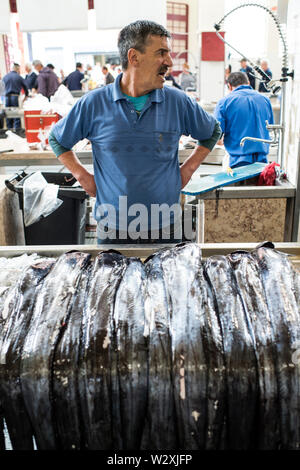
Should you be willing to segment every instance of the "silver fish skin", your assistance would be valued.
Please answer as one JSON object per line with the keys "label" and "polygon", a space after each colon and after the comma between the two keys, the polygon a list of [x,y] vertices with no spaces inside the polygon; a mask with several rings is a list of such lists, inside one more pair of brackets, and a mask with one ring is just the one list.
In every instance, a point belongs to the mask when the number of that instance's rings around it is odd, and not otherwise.
{"label": "silver fish skin", "polygon": [[166,284],[171,320],[172,376],[176,409],[179,440],[179,447],[192,450],[218,448],[221,444],[222,427],[224,420],[225,374],[223,347],[220,326],[215,312],[210,288],[205,279],[202,265],[201,250],[198,244],[186,243],[166,251],[162,254],[162,267]]}
{"label": "silver fish skin", "polygon": [[6,320],[2,333],[0,343],[0,355],[2,363],[0,367],[0,394],[3,405],[4,416],[7,426],[12,446],[14,450],[33,450],[33,430],[24,404],[20,382],[20,375],[21,355],[25,338],[29,327],[37,293],[46,277],[50,271],[54,263],[54,259],[49,258],[41,259],[34,264],[25,268],[13,290],[9,292],[4,310],[8,310],[5,314]]}
{"label": "silver fish skin", "polygon": [[69,314],[62,329],[62,334],[55,351],[53,362],[53,419],[55,426],[55,430],[57,437],[57,448],[63,450],[80,450],[84,448],[84,439],[83,432],[82,415],[80,407],[80,399],[78,389],[78,367],[82,328],[83,313],[87,300],[88,286],[90,281],[92,268],[92,263],[90,260],[82,271],[77,287]]}
{"label": "silver fish skin", "polygon": [[83,268],[91,255],[74,251],[63,254],[57,260],[51,271],[45,280],[42,287],[37,296],[29,329],[24,344],[21,360],[21,386],[24,400],[34,431],[38,450],[57,450],[57,444],[52,413],[52,403],[53,399],[52,388],[52,365],[55,348],[63,325],[68,315]]}
{"label": "silver fish skin", "polygon": [[25,269],[41,257],[34,253],[30,255],[25,254],[11,258],[7,258],[1,257],[0,260],[0,334],[3,324],[5,323],[6,317],[5,313],[3,310],[7,296],[10,291],[15,288],[15,284],[22,275]]}
{"label": "silver fish skin", "polygon": [[144,335],[148,342],[148,392],[147,399],[148,403],[145,423],[142,441],[142,449],[151,450],[166,450],[178,448],[178,439],[176,421],[175,405],[173,393],[172,366],[171,336],[170,325],[170,313],[164,277],[161,265],[161,251],[148,258],[145,263],[146,276],[145,289],[145,328]]}
{"label": "silver fish skin", "polygon": [[83,312],[82,335],[78,368],[78,387],[82,417],[84,440],[84,448],[88,450],[96,450],[123,449],[122,430],[120,411],[120,394],[117,367],[117,351],[115,345],[113,319],[115,295],[127,266],[127,258],[119,253],[109,251],[100,253],[95,259],[88,289],[87,302]]}
{"label": "silver fish skin", "polygon": [[140,449],[147,404],[148,378],[148,354],[147,341],[144,335],[145,317],[145,298],[144,293],[145,271],[143,263],[137,258],[127,258],[127,267],[123,275],[115,296],[113,318],[115,337],[115,344],[117,352],[117,370],[120,395],[120,410],[122,426],[122,438],[124,450]]}
{"label": "silver fish skin", "polygon": [[204,264],[204,268],[212,286],[216,303],[216,307],[221,325],[226,368],[226,395],[227,399],[226,418],[225,449],[244,450],[252,447],[255,436],[255,414],[258,396],[256,355],[252,336],[249,330],[249,325],[241,298],[241,293],[235,281],[234,275],[229,257],[215,255],[208,258]]}
{"label": "silver fish skin", "polygon": [[276,362],[276,349],[273,328],[264,289],[261,280],[259,266],[251,253],[231,255],[233,259],[232,264],[238,288],[242,295],[243,304],[251,324],[255,340],[255,347],[257,355],[259,384],[258,417],[258,422],[256,428],[256,448],[264,450],[275,450],[279,448],[280,444],[279,399],[279,394],[277,381]]}
{"label": "silver fish skin", "polygon": [[300,416],[299,412],[300,406],[300,365],[298,352],[300,348],[300,322],[299,303],[295,295],[294,272],[290,262],[288,256],[273,249],[262,246],[251,253],[258,264],[266,298],[272,326],[276,351],[276,367],[279,395],[280,438],[280,449],[295,450],[300,449]]}

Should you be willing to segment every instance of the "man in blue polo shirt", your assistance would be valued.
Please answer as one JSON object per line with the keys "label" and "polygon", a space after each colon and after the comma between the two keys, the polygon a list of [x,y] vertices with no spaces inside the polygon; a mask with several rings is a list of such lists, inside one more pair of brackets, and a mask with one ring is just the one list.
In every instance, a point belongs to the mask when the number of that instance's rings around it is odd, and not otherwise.
{"label": "man in blue polo shirt", "polygon": [[273,125],[273,112],[269,98],[252,89],[249,83],[247,75],[242,72],[234,72],[229,75],[227,80],[230,93],[220,100],[217,105],[214,113],[216,118],[220,123],[224,136],[219,142],[220,144],[224,143],[226,151],[229,155],[229,166],[233,168],[257,162],[263,162],[268,163],[269,144],[262,142],[246,140],[243,147],[240,146],[241,139],[245,136],[263,139],[270,139],[269,133],[266,127],[266,120]]}
{"label": "man in blue polo shirt", "polygon": [[[167,70],[172,66],[168,31],[162,26],[150,21],[137,21],[122,29],[119,35],[118,44],[123,72],[118,75],[114,83],[91,91],[77,102],[66,117],[56,124],[49,138],[49,142],[58,158],[71,172],[88,194],[96,197],[94,216],[98,222],[98,243],[143,243],[180,241],[180,237],[174,234],[178,214],[171,210],[173,206],[179,206],[181,188],[187,184],[192,175],[215,145],[221,134],[218,122],[186,94],[172,87],[163,87]],[[70,149],[82,138],[86,138],[92,143],[94,174],[89,173]],[[180,168],[178,158],[178,143],[182,134],[197,138],[199,144]],[[168,222],[163,216],[170,208]]]}

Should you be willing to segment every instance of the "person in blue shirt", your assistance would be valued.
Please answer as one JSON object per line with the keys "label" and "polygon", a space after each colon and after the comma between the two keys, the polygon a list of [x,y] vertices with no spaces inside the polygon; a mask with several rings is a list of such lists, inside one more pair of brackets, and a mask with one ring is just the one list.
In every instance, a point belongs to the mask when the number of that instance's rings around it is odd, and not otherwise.
{"label": "person in blue shirt", "polygon": [[[20,65],[14,62],[12,71],[7,74],[3,77],[3,81],[5,85],[5,103],[6,107],[19,107],[19,96],[22,89],[23,89],[27,98],[28,94],[28,88],[25,80],[21,77],[20,72]],[[15,130],[21,128],[21,122],[20,118],[8,118],[6,120],[7,128],[10,129],[14,128]]]}
{"label": "person in blue shirt", "polygon": [[[268,61],[264,59],[264,60],[261,61],[260,66],[263,71],[271,78],[272,78],[272,73],[270,69],[269,68]],[[270,92],[270,91],[265,85],[264,81],[260,81],[258,91],[264,93]]]}
{"label": "person in blue shirt", "polygon": [[[166,72],[172,65],[170,42],[170,33],[162,26],[150,21],[139,20],[126,26],[119,32],[118,45],[123,72],[118,75],[114,83],[91,91],[76,102],[67,116],[57,122],[49,136],[50,144],[61,163],[65,165],[89,195],[95,197],[94,216],[98,223],[98,243],[132,243],[179,242],[181,238],[176,231],[178,227],[178,210],[181,190],[220,138],[221,132],[218,122],[201,108],[198,103],[176,88],[164,86]],[[82,164],[71,149],[75,143],[86,137],[92,143],[94,174],[90,173]],[[180,168],[178,157],[179,138],[183,135],[190,135],[198,140],[198,145]],[[168,213],[169,208],[169,218],[164,216]]]}
{"label": "person in blue shirt", "polygon": [[76,64],[76,70],[72,72],[63,80],[62,84],[64,84],[71,91],[77,90],[81,90],[82,88],[82,80],[84,79],[83,68],[82,64],[78,61]]}
{"label": "person in blue shirt", "polygon": [[268,162],[267,156],[269,152],[269,144],[262,142],[246,140],[243,147],[240,146],[241,139],[245,136],[263,139],[270,139],[269,133],[266,127],[266,119],[270,125],[274,123],[272,107],[269,98],[252,89],[249,83],[247,75],[242,72],[233,72],[227,77],[227,82],[230,93],[218,102],[214,113],[215,117],[220,123],[223,134],[220,144],[224,143],[226,151],[229,155],[229,166],[233,168],[257,162]]}

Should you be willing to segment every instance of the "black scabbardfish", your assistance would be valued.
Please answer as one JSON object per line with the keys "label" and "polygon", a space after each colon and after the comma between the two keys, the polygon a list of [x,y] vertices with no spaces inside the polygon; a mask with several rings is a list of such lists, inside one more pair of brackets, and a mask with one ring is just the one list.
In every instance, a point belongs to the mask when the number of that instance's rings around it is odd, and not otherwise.
{"label": "black scabbardfish", "polygon": [[260,270],[256,262],[250,253],[236,253],[230,257],[234,272],[238,288],[242,295],[243,304],[252,327],[255,343],[258,365],[259,390],[258,411],[257,409],[258,421],[255,432],[256,436],[256,447],[265,450],[271,450],[278,449],[280,444],[279,409],[278,391],[276,369],[276,348],[272,326],[272,321],[270,315],[264,290],[260,276]]}
{"label": "black scabbardfish", "polygon": [[150,450],[152,449],[163,450],[174,449],[178,448],[178,440],[176,422],[175,405],[173,393],[172,368],[172,359],[169,304],[166,289],[161,263],[161,256],[162,252],[158,252],[145,261],[145,266],[146,272],[145,295],[145,336],[148,340],[148,347],[149,351],[148,356],[148,404],[142,442],[142,448]]}
{"label": "black scabbardfish", "polygon": [[255,436],[255,414],[257,402],[257,377],[256,356],[252,336],[249,330],[249,325],[241,298],[241,292],[237,286],[229,258],[217,255],[209,257],[206,261],[204,267],[213,289],[219,318],[221,325],[226,367],[227,399],[227,410],[225,442],[225,447],[229,449],[247,449],[253,447]]}
{"label": "black scabbardfish", "polygon": [[53,359],[52,375],[53,379],[52,385],[53,389],[53,417],[57,439],[58,448],[64,450],[77,450],[83,448],[84,438],[82,434],[83,430],[78,389],[78,372],[79,350],[81,338],[83,314],[84,308],[87,301],[88,286],[92,268],[92,263],[87,263],[83,269],[78,283],[69,315],[62,327],[61,336],[58,340]]}
{"label": "black scabbardfish", "polygon": [[300,345],[300,323],[299,302],[295,296],[294,271],[288,256],[264,245],[252,252],[253,259],[257,262],[260,270],[261,281],[264,289],[272,326],[276,353],[276,370],[278,383],[279,397],[280,439],[280,449],[296,450],[300,448],[300,375],[300,365],[298,360]]}
{"label": "black scabbardfish", "polygon": [[63,254],[58,258],[43,284],[37,295],[30,325],[24,343],[21,361],[21,385],[23,397],[34,431],[38,450],[53,450],[57,448],[52,412],[53,395],[52,390],[52,367],[53,355],[62,326],[68,316],[73,300],[73,295],[76,291],[77,285],[84,267],[90,258],[90,255],[74,251]]}
{"label": "black scabbardfish", "polygon": [[171,321],[172,377],[173,382],[179,440],[179,447],[185,449],[209,449],[218,448],[221,444],[222,426],[224,419],[225,372],[222,339],[220,327],[214,308],[212,294],[209,285],[206,281],[202,266],[201,250],[198,244],[188,243],[179,245],[162,253],[162,265],[169,303]]}
{"label": "black scabbardfish", "polygon": [[145,317],[145,298],[144,293],[145,271],[143,263],[137,258],[128,258],[126,270],[123,275],[115,297],[113,318],[115,347],[117,351],[117,372],[120,394],[120,413],[122,426],[121,430],[124,450],[133,449],[140,449],[147,404],[148,372],[147,356],[148,358],[147,341],[144,335]]}
{"label": "black scabbardfish", "polygon": [[6,450],[4,434],[4,421],[1,409],[0,407],[0,451],[5,450]]}
{"label": "black scabbardfish", "polygon": [[40,288],[43,281],[51,269],[54,263],[54,259],[47,258],[43,259],[42,258],[26,268],[19,278],[15,286],[8,295],[4,306],[3,313],[6,321],[2,331],[0,342],[0,393],[3,409],[3,413],[7,426],[12,446],[14,450],[33,450],[33,430],[24,404],[20,382],[20,367],[21,355],[24,342],[30,323],[37,293]]}
{"label": "black scabbardfish", "polygon": [[113,333],[113,317],[115,296],[123,274],[127,266],[127,258],[117,252],[109,251],[100,253],[95,259],[91,275],[91,282],[89,283],[87,301],[83,312],[82,335],[78,367],[78,387],[82,417],[84,441],[83,445],[85,449],[94,450],[123,449],[120,409],[120,392],[117,377],[117,353],[114,342]]}

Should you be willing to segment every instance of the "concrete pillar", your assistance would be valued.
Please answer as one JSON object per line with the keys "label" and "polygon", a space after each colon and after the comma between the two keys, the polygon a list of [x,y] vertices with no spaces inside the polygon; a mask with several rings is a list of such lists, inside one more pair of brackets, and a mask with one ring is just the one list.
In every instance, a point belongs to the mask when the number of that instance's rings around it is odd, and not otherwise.
{"label": "concrete pillar", "polygon": [[225,4],[225,0],[210,0],[209,7],[206,2],[199,2],[198,13],[199,17],[199,33],[198,37],[199,43],[199,60],[200,66],[199,81],[200,99],[202,103],[209,102],[216,102],[224,96],[224,61],[201,61],[201,33],[204,32],[215,31],[214,24],[220,21],[224,15]]}

